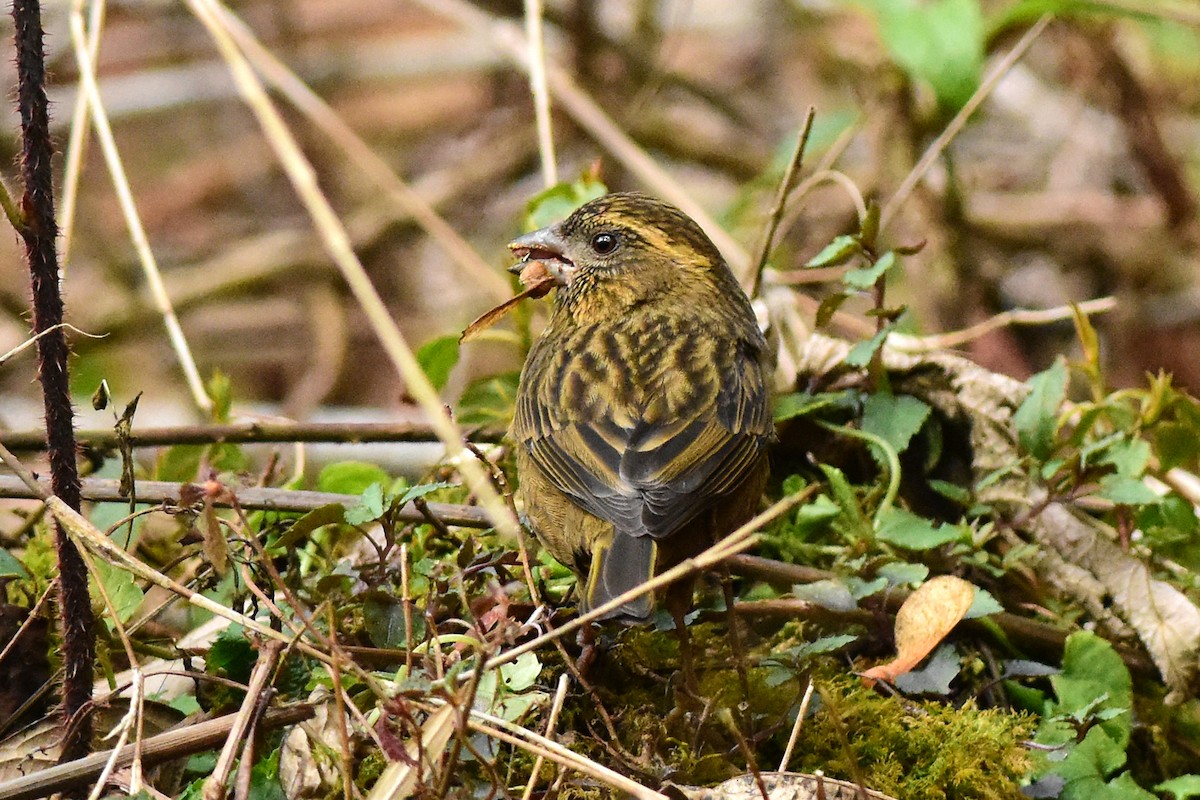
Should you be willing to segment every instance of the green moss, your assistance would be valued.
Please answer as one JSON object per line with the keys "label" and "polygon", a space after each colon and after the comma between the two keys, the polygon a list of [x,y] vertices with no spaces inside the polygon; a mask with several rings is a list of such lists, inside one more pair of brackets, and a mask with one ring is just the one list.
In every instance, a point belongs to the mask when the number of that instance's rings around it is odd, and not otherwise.
{"label": "green moss", "polygon": [[[750,746],[761,770],[778,769],[808,675],[779,681],[779,670],[757,665],[766,657],[802,640],[799,626],[789,625],[770,639],[757,641],[747,657],[750,698],[745,701],[724,625],[705,622],[690,627],[702,703],[682,694],[678,642],[673,633],[635,627],[618,633],[588,675],[613,720],[620,740],[604,742],[595,739],[603,729],[596,719],[595,702],[585,694],[574,694],[563,711],[559,730],[574,732],[571,748],[650,784],[668,779],[680,784],[711,785],[748,770],[744,747]],[[1002,711],[885,696],[866,687],[848,671],[844,659],[824,657],[806,662],[819,691],[788,768],[856,781],[896,797],[995,800],[1020,797],[1019,783],[1030,767],[1023,741],[1033,735],[1033,718]],[[720,720],[724,708],[737,720],[738,737]],[[625,764],[613,753],[625,753]]]}
{"label": "green moss", "polygon": [[1033,735],[1033,718],[994,710],[979,710],[971,702],[959,708],[933,702],[918,702],[881,695],[866,688],[854,676],[842,675],[816,679],[823,705],[805,724],[791,769],[808,773],[820,768],[833,777],[862,780],[865,785],[893,796],[956,800],[960,798],[1020,798],[1019,781],[1031,765],[1022,741]]}

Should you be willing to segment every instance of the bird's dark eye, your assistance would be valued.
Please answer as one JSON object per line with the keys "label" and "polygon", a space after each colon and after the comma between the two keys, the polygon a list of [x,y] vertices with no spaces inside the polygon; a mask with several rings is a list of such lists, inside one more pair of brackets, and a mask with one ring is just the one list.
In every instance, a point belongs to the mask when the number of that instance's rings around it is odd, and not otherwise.
{"label": "bird's dark eye", "polygon": [[592,249],[599,255],[607,255],[613,252],[619,246],[619,238],[615,233],[607,232],[601,232],[592,237],[591,244]]}

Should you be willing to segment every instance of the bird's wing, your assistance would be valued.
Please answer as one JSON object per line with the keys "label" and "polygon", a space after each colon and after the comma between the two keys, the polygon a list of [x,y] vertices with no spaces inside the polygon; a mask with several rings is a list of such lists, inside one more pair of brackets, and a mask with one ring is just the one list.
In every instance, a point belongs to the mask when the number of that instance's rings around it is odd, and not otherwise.
{"label": "bird's wing", "polygon": [[670,534],[721,497],[735,491],[760,461],[773,432],[762,368],[755,360],[736,359],[732,372],[723,376],[720,390],[705,414],[664,424],[649,422],[635,430],[621,461],[620,474],[638,489],[643,501],[640,516],[642,524],[649,534],[657,538]]}
{"label": "bird's wing", "polygon": [[723,376],[715,396],[695,405],[698,413],[673,419],[633,418],[627,426],[616,423],[611,416],[600,419],[556,419],[529,396],[519,401],[513,431],[546,477],[588,511],[631,535],[661,538],[676,531],[722,495],[734,490],[758,462],[772,433],[762,367],[753,359],[736,359],[730,373]]}

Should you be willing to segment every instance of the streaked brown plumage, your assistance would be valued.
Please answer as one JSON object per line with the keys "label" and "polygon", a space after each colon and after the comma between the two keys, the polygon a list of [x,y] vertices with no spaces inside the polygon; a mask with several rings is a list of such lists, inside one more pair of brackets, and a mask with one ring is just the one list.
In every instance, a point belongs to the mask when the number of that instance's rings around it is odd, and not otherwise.
{"label": "streaked brown plumage", "polygon": [[[530,525],[552,554],[580,574],[584,608],[594,608],[698,552],[751,517],[758,504],[767,475],[766,449],[773,432],[769,398],[766,346],[747,298],[717,250],[695,222],[674,207],[640,194],[620,193],[589,202],[560,223],[517,239],[509,246],[528,259],[541,259],[560,284],[549,323],[532,348],[521,375],[512,434],[517,444],[518,490]],[[690,580],[671,588],[666,601],[677,619],[692,601]],[[643,620],[652,612],[649,597],[623,605],[608,616]]]}

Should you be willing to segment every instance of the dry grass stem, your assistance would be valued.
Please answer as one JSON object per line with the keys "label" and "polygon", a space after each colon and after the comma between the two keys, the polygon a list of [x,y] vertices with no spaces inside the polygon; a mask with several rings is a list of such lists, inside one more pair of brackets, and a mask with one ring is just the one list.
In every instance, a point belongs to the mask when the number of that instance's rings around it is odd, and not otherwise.
{"label": "dry grass stem", "polygon": [[[570,682],[570,676],[565,672],[560,674],[556,691],[546,725],[546,738],[551,740],[556,730],[559,715],[566,696],[566,692]],[[539,754],[535,759],[529,779],[523,792],[521,800],[530,800],[537,783],[540,771],[545,761],[545,755]]]}
{"label": "dry grass stem", "polygon": [[212,401],[205,389],[193,356],[167,293],[155,258],[139,215],[96,82],[96,77],[91,64],[82,16],[73,14],[69,18],[71,36],[80,73],[80,89],[87,97],[93,118],[94,127],[127,225],[155,305],[167,330],[169,340],[181,367],[196,406],[206,413],[212,411]]}
{"label": "dry grass stem", "polygon": [[492,266],[487,263],[461,235],[434,210],[430,203],[398,176],[392,166],[371,149],[322,98],[262,44],[244,22],[225,6],[212,1],[207,6],[248,60],[302,113],[333,141],[361,171],[363,175],[376,183],[392,200],[398,208],[410,216],[463,270],[467,276],[497,299],[505,299],[511,295],[509,284]]}
{"label": "dry grass stem", "polygon": [[544,187],[549,188],[558,183],[558,179],[550,114],[549,93],[547,89],[545,55],[542,20],[543,9],[541,0],[525,0],[525,15],[526,37],[529,44],[528,55],[528,71],[535,114],[536,128]]}
{"label": "dry grass stem", "polygon": [[469,727],[478,732],[520,748],[590,777],[640,800],[667,800],[666,796],[634,781],[533,731],[477,709],[471,709],[467,721]]}
{"label": "dry grass stem", "polygon": [[793,727],[778,769],[779,773],[786,771],[796,744],[814,692],[814,685],[811,678],[809,678]]}
{"label": "dry grass stem", "polygon": [[[65,276],[70,263],[70,256],[83,162],[87,144],[87,133],[91,124],[88,95],[82,91],[76,93],[75,102],[71,117],[71,127],[66,149],[61,208],[59,214],[61,250],[61,273]],[[87,27],[87,57],[90,70],[94,75],[97,66],[99,45],[106,8],[106,0],[92,0]],[[82,19],[83,11],[83,0],[73,0],[70,15]]]}
{"label": "dry grass stem", "polygon": [[254,114],[299,197],[311,216],[327,252],[336,263],[390,359],[404,381],[407,389],[428,416],[430,424],[446,448],[448,458],[456,460],[465,482],[475,495],[497,529],[511,541],[518,535],[518,524],[480,465],[470,457],[460,458],[465,449],[460,431],[445,409],[438,394],[425,375],[412,351],[353,250],[345,228],[320,189],[313,169],[228,31],[220,5],[214,0],[188,0],[188,5],[206,27],[227,63],[242,96]]}

